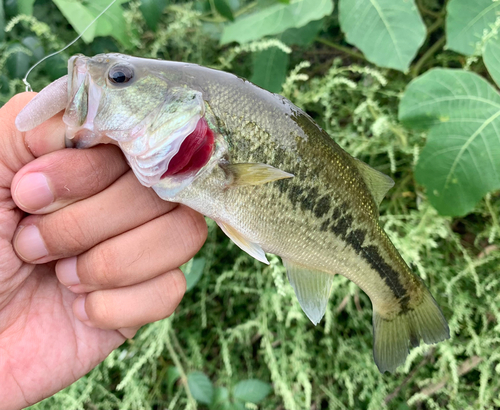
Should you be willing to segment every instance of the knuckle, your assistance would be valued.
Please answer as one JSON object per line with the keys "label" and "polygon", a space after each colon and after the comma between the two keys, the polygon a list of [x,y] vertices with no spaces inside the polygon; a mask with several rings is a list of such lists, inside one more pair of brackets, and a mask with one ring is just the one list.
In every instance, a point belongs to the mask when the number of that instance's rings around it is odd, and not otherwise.
{"label": "knuckle", "polygon": [[80,168],[86,170],[84,177],[85,177],[85,185],[89,192],[95,192],[99,191],[101,186],[101,182],[109,172],[109,166],[101,155],[96,155],[96,152],[100,152],[93,150],[82,150],[78,152],[82,155],[83,168]]}
{"label": "knuckle", "polygon": [[118,259],[115,251],[109,247],[97,246],[90,251],[84,259],[82,266],[82,283],[95,285],[106,286],[114,284],[116,279],[116,271],[115,267],[117,266]]}
{"label": "knuckle", "polygon": [[87,250],[91,242],[91,234],[82,224],[82,219],[75,213],[63,210],[47,219],[43,218],[40,221],[40,226],[44,240],[46,241],[48,247],[58,255],[69,256],[75,255]]}

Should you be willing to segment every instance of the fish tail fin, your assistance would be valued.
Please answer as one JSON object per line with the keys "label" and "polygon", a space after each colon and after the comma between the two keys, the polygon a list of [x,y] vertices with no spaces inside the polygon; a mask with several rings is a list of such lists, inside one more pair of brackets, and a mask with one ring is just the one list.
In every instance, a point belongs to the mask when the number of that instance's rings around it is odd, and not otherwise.
{"label": "fish tail fin", "polygon": [[385,371],[394,372],[399,365],[403,364],[409,352],[409,347],[419,346],[421,338],[427,344],[435,344],[450,337],[448,325],[439,307],[426,287],[422,287],[423,295],[421,302],[416,306],[404,310],[396,314],[386,315],[381,314],[374,304],[373,322],[374,344],[373,353],[375,362],[380,372],[384,373]]}

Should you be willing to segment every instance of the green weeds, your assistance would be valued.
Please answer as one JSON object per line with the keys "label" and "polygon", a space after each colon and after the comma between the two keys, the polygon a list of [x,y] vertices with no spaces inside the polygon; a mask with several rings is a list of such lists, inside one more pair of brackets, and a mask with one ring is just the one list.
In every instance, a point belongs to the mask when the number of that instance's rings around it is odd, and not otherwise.
{"label": "green weeds", "polygon": [[[190,287],[176,313],[168,319],[144,327],[133,340],[124,344],[88,375],[60,393],[36,405],[32,409],[266,409],[488,409],[500,407],[500,226],[499,165],[500,146],[496,123],[498,92],[494,85],[497,75],[489,62],[500,44],[496,14],[469,25],[476,15],[459,12],[467,0],[430,0],[404,1],[406,27],[418,26],[417,37],[405,42],[403,30],[395,43],[376,45],[378,31],[363,37],[362,27],[348,18],[353,4],[364,10],[368,0],[325,1],[293,23],[279,20],[270,33],[250,24],[243,32],[238,23],[262,13],[306,6],[307,0],[274,1],[214,0],[185,1],[135,0],[113,9],[123,20],[127,42],[96,35],[37,67],[30,79],[35,90],[63,74],[68,56],[78,52],[86,54],[115,51],[141,56],[193,62],[235,72],[281,93],[312,115],[347,151],[395,178],[396,184],[381,206],[381,221],[397,248],[428,285],[449,321],[452,339],[434,346],[422,346],[412,350],[406,364],[393,375],[381,375],[372,361],[371,301],[353,284],[340,276],[336,277],[325,319],[315,328],[300,309],[279,258],[269,255],[270,265],[266,267],[240,251],[209,221],[209,239],[199,254],[185,269]],[[61,1],[37,0],[32,15],[22,15],[26,1],[2,1],[0,26],[6,29],[0,40],[0,104],[24,89],[21,80],[31,64],[75,38],[75,33],[67,26]],[[429,189],[433,180],[452,170],[450,166],[428,172],[425,166],[415,180],[414,169],[425,164],[444,166],[447,162],[434,156],[436,140],[449,149],[467,154],[455,168],[463,173],[447,177],[448,185]],[[423,84],[433,67],[456,69],[467,80],[448,84],[448,94],[434,86],[450,78],[451,70],[443,70],[436,82]],[[409,92],[419,84],[428,88],[435,106],[412,117],[407,116],[427,100]],[[470,204],[458,211],[455,186],[469,180],[463,191],[466,196],[477,187],[483,187]],[[385,64],[381,46],[386,53],[403,51],[403,60]],[[500,3],[483,0],[474,3],[479,13]],[[382,13],[394,12],[393,1],[380,1]],[[486,90],[484,96],[468,79],[478,77]],[[469,101],[480,98],[492,111],[477,108]],[[445,208],[433,199],[435,189],[444,199]],[[454,32],[460,23],[471,30]],[[398,16],[387,19],[389,29]],[[437,104],[446,96],[450,105]],[[254,36],[246,43],[242,34]],[[89,7],[90,2],[80,2],[81,7]],[[448,142],[459,141],[455,148]]]}

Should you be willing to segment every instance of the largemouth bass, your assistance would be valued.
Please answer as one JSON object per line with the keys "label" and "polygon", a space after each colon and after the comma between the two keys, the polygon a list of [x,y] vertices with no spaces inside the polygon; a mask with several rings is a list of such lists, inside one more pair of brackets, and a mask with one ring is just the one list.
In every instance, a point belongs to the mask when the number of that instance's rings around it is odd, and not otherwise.
{"label": "largemouth bass", "polygon": [[121,148],[138,179],[165,200],[181,203],[215,220],[225,233],[242,249],[266,264],[266,252],[280,255],[303,311],[316,326],[325,313],[334,275],[341,274],[357,284],[370,297],[373,307],[374,358],[380,372],[393,371],[405,361],[410,346],[417,346],[422,340],[429,345],[449,338],[449,328],[437,304],[420,278],[413,274],[378,223],[378,204],[393,185],[393,180],[343,151],[307,114],[283,97],[266,91],[231,74],[191,64],[138,58],[117,54],[105,54],[90,58],[79,55],[70,58],[67,76],[48,86],[19,114],[16,123],[20,130],[27,131],[63,109],[69,144],[80,149],[102,143],[115,143]]}

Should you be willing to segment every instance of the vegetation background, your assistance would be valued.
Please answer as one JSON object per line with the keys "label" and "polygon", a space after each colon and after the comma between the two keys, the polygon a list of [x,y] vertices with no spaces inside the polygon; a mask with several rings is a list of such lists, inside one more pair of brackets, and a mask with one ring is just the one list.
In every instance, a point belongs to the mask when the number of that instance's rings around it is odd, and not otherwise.
{"label": "vegetation background", "polygon": [[[238,250],[209,220],[209,237],[202,251],[184,267],[189,290],[173,317],[147,326],[88,375],[60,393],[36,405],[32,409],[299,409],[500,409],[500,218],[500,96],[497,88],[500,78],[500,1],[488,0],[119,0],[71,48],[39,65],[29,77],[35,91],[64,74],[68,57],[76,53],[122,52],[139,56],[192,62],[233,72],[275,92],[279,92],[309,113],[345,150],[391,176],[397,182],[381,206],[381,223],[410,266],[425,280],[449,321],[452,339],[437,345],[414,348],[405,365],[392,375],[379,373],[372,359],[371,301],[342,276],[336,277],[326,316],[315,328],[300,309],[279,258],[272,256],[267,267]],[[0,105],[25,88],[21,79],[34,62],[69,43],[110,2],[106,0],[0,0]]]}

